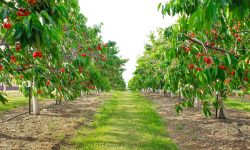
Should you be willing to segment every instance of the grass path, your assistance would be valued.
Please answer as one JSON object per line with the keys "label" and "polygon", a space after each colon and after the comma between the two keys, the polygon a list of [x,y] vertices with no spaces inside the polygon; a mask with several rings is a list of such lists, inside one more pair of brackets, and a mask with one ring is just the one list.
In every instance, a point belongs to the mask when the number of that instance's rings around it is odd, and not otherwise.
{"label": "grass path", "polygon": [[112,99],[108,100],[99,111],[96,116],[93,124],[88,127],[85,126],[80,130],[78,132],[71,142],[75,145],[76,149],[97,150],[125,150],[130,149],[136,150],[140,149],[151,150],[168,150],[177,149],[175,144],[173,143],[171,139],[167,138],[167,133],[164,122],[156,112],[152,103],[140,95],[128,92],[114,92]]}

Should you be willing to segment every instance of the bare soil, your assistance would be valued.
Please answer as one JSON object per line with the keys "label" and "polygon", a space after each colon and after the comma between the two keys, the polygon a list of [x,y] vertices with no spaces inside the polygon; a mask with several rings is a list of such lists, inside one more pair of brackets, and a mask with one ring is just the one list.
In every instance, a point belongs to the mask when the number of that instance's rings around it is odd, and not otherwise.
{"label": "bare soil", "polygon": [[61,105],[55,105],[55,101],[50,101],[42,102],[42,108],[41,115],[36,116],[30,115],[26,113],[6,122],[2,122],[12,117],[22,113],[27,112],[28,108],[26,107],[18,108],[14,110],[0,114],[0,150],[34,150],[47,150],[54,149],[52,150],[60,149],[60,145],[65,145],[64,141],[74,135],[74,131],[76,130],[85,123],[92,121],[95,113],[97,109],[109,96],[108,94],[95,94],[97,95],[86,96],[75,101],[71,102],[65,102]]}
{"label": "bare soil", "polygon": [[231,109],[226,109],[227,120],[218,120],[213,117],[206,118],[202,113],[200,108],[192,108],[184,110],[184,112],[177,115],[174,108],[175,104],[179,102],[178,98],[174,98],[164,97],[163,94],[144,93],[144,96],[152,100],[156,105],[157,109],[160,114],[166,121],[167,130],[168,130],[170,138],[172,138],[181,150],[250,150],[250,113],[245,112]]}

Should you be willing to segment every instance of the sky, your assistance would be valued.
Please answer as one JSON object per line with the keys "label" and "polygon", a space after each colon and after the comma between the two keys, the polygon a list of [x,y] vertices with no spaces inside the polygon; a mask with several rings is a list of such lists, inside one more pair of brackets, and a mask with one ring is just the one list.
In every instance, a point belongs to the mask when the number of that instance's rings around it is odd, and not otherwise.
{"label": "sky", "polygon": [[126,71],[124,72],[123,76],[126,82],[132,77],[136,67],[136,61],[138,57],[143,55],[145,43],[148,41],[148,36],[151,31],[156,31],[160,27],[166,27],[170,25],[177,20],[175,16],[175,18],[168,16],[163,17],[161,13],[157,9],[159,3],[166,1],[167,0],[79,0],[81,11],[88,19],[88,25],[93,25],[103,23],[102,29],[102,33],[103,41],[106,42],[110,40],[116,42],[120,52],[119,55],[123,58],[128,58],[129,62],[125,66]]}

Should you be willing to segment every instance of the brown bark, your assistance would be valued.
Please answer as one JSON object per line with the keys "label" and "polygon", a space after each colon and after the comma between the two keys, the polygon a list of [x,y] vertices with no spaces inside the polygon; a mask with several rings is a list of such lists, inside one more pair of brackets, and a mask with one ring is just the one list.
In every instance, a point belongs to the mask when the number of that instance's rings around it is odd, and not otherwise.
{"label": "brown bark", "polygon": [[224,91],[222,91],[220,92],[219,105],[219,113],[217,118],[220,119],[226,119],[226,117],[224,111],[223,97]]}

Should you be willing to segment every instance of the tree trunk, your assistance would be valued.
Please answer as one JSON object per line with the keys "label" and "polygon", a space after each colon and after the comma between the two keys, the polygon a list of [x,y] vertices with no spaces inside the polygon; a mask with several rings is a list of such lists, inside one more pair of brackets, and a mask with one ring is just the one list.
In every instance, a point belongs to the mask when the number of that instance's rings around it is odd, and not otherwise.
{"label": "tree trunk", "polygon": [[199,97],[198,99],[197,95],[194,100],[194,107],[197,107],[195,108],[200,107]]}
{"label": "tree trunk", "polygon": [[[40,113],[39,103],[37,97],[33,95],[32,98],[33,111],[33,115],[39,115]],[[33,85],[34,83],[33,87],[35,87],[35,76],[33,79]]]}
{"label": "tree trunk", "polygon": [[31,115],[32,111],[32,91],[31,87],[32,87],[30,80],[28,83],[28,88],[29,94],[28,92],[29,96],[29,115]]}
{"label": "tree trunk", "polygon": [[181,101],[181,90],[177,90],[179,91],[179,98]]}
{"label": "tree trunk", "polygon": [[[216,105],[215,107],[215,117],[217,120],[218,116],[218,109]],[[219,99],[219,95],[217,91],[216,93],[216,103],[218,103]]]}
{"label": "tree trunk", "polygon": [[224,108],[222,106],[219,110],[218,119],[226,119],[225,113],[224,112]]}
{"label": "tree trunk", "polygon": [[83,93],[85,92],[81,91],[81,98],[83,98],[85,94]]}
{"label": "tree trunk", "polygon": [[164,92],[164,96],[167,96],[167,93],[165,89]]}
{"label": "tree trunk", "polygon": [[181,94],[181,100],[184,100],[185,99],[182,93]]}
{"label": "tree trunk", "polygon": [[6,84],[3,84],[3,93],[6,93]]}
{"label": "tree trunk", "polygon": [[34,96],[32,97],[33,111],[33,115],[39,115],[40,113],[39,103],[36,96]]}
{"label": "tree trunk", "polygon": [[224,91],[222,91],[220,92],[219,105],[219,110],[218,117],[216,118],[221,119],[226,119],[226,117],[224,111],[223,97]]}
{"label": "tree trunk", "polygon": [[174,98],[175,96],[173,92],[171,92],[170,95],[171,98]]}

